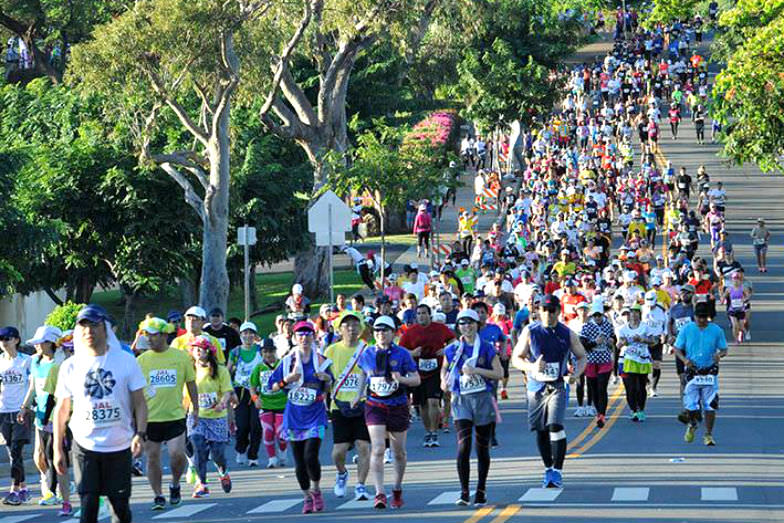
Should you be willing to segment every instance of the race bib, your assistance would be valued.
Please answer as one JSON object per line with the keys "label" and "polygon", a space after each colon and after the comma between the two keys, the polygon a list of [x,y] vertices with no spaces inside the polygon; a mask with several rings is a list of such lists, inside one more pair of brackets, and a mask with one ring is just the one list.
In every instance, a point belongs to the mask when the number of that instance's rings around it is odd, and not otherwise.
{"label": "race bib", "polygon": [[11,386],[16,386],[24,384],[24,376],[20,373],[16,372],[12,369],[1,375],[0,376],[0,382],[4,387]]}
{"label": "race bib", "polygon": [[486,390],[485,380],[480,375],[461,375],[459,379],[460,393],[463,394],[472,394]]}
{"label": "race bib", "polygon": [[268,385],[269,379],[273,372],[272,370],[268,370],[260,372],[259,377],[260,387],[262,395],[271,395],[275,393],[271,390]]}
{"label": "race bib", "polygon": [[176,387],[177,383],[177,369],[156,369],[149,372],[149,388],[155,389],[156,388],[167,388]]}
{"label": "race bib", "polygon": [[677,330],[680,331],[681,328],[687,324],[692,322],[691,318],[687,316],[686,317],[676,318],[675,321],[675,325]]}
{"label": "race bib", "polygon": [[369,389],[375,394],[382,397],[389,396],[398,390],[399,386],[398,382],[394,381],[387,381],[385,377],[382,376],[370,377]]}
{"label": "race bib", "polygon": [[534,373],[532,377],[534,380],[542,382],[550,382],[555,381],[560,378],[561,374],[560,371],[561,367],[559,362],[547,362],[543,371],[539,371]]}
{"label": "race bib", "polygon": [[716,375],[697,375],[690,381],[696,386],[711,386],[715,385],[716,381]]}
{"label": "race bib", "polygon": [[418,366],[419,370],[425,372],[429,372],[435,370],[438,366],[438,362],[436,358],[432,358],[428,359],[419,359]]}
{"label": "race bib", "polygon": [[310,406],[316,401],[317,395],[317,391],[314,389],[306,387],[299,387],[289,391],[288,395],[288,399],[293,405],[302,406]]}
{"label": "race bib", "polygon": [[640,362],[645,362],[650,359],[650,355],[646,346],[641,344],[631,344],[626,346],[625,358],[626,356],[633,360]]}
{"label": "race bib", "polygon": [[93,428],[102,428],[119,425],[123,422],[120,407],[111,399],[104,398],[99,400],[94,400],[88,403],[86,411],[83,419],[87,425]]}
{"label": "race bib", "polygon": [[754,245],[763,245],[767,242],[766,241],[764,238],[760,238],[758,239],[754,239],[753,242]]}
{"label": "race bib", "polygon": [[340,387],[340,392],[347,392],[354,393],[358,392],[359,388],[359,374],[349,374],[346,378],[341,388]]}
{"label": "race bib", "polygon": [[741,310],[743,307],[743,302],[742,298],[732,298],[730,302],[730,308],[733,310]]}
{"label": "race bib", "polygon": [[218,396],[217,392],[207,392],[203,393],[198,393],[198,400],[200,409],[210,409],[216,406],[218,402]]}

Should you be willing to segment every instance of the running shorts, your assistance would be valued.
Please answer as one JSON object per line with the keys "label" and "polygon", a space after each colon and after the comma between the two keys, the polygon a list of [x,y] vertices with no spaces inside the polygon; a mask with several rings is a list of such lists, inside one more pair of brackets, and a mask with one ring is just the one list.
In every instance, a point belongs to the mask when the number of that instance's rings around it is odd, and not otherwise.
{"label": "running shorts", "polygon": [[21,424],[17,423],[17,416],[18,412],[12,412],[8,413],[0,413],[0,444],[9,445],[13,442],[20,442],[29,443],[31,439],[31,425],[29,417],[25,419],[25,423]]}
{"label": "running shorts", "polygon": [[559,381],[543,386],[541,390],[537,391],[527,390],[529,430],[543,431],[547,430],[550,425],[563,425],[564,421],[568,397],[563,381]]}
{"label": "running shorts", "polygon": [[683,396],[684,408],[689,411],[698,411],[702,409],[706,411],[711,411],[718,410],[719,404],[719,393],[718,376],[713,376],[713,385],[700,385],[696,384],[695,379],[701,376],[697,376],[687,382],[684,388]]}
{"label": "running shorts", "polygon": [[335,444],[344,443],[352,443],[357,440],[370,441],[366,423],[364,416],[347,417],[342,414],[339,409],[331,411],[333,432],[333,441]]}
{"label": "running shorts", "polygon": [[420,385],[414,388],[412,393],[413,399],[415,405],[423,406],[426,405],[428,399],[440,399],[444,396],[440,386],[440,375],[437,373],[433,373],[432,375],[422,378]]}
{"label": "running shorts", "polygon": [[471,421],[476,426],[483,426],[496,421],[495,408],[491,391],[482,391],[476,393],[463,395],[457,394],[452,394],[451,407],[452,416],[454,421],[463,420]]}
{"label": "running shorts", "polygon": [[130,448],[124,450],[112,452],[98,452],[85,449],[76,442],[73,442],[73,451],[74,476],[79,494],[95,494],[107,496],[130,497],[131,493],[132,463],[132,456]]}
{"label": "running shorts", "polygon": [[651,346],[649,350],[651,357],[653,361],[663,361],[663,346],[660,342],[655,345]]}
{"label": "running shorts", "polygon": [[183,419],[160,422],[148,422],[146,432],[149,441],[159,443],[171,440],[185,433],[186,429],[186,421],[184,417]]}
{"label": "running shorts", "polygon": [[388,432],[403,432],[409,429],[410,421],[409,408],[407,404],[401,405],[389,406],[379,403],[371,403],[369,400],[365,405],[365,421],[368,426],[380,425],[385,426]]}

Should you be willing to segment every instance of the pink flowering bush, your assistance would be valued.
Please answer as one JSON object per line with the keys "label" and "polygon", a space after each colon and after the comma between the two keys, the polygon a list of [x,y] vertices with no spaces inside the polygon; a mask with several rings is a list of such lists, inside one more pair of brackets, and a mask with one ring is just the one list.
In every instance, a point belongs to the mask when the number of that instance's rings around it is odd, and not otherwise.
{"label": "pink flowering bush", "polygon": [[455,138],[458,133],[458,122],[455,113],[448,111],[438,111],[430,114],[424,119],[417,123],[404,138],[401,152],[411,154],[416,150],[415,156],[424,156],[433,163],[440,163],[445,160],[447,152],[456,146]]}

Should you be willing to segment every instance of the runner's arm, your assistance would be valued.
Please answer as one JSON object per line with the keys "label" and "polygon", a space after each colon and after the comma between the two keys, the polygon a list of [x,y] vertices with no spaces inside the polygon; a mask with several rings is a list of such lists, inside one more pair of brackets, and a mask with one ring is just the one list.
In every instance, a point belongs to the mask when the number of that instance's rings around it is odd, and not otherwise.
{"label": "runner's arm", "polygon": [[528,360],[530,353],[530,332],[528,326],[524,327],[519,339],[513,350],[511,360],[512,365],[517,369],[527,373],[531,372],[536,370]]}
{"label": "runner's arm", "polygon": [[186,382],[186,387],[190,401],[191,405],[191,411],[194,417],[194,418],[198,418],[199,411],[198,392],[197,386],[194,380]]}
{"label": "runner's arm", "polygon": [[587,361],[584,347],[581,342],[578,335],[574,332],[570,330],[570,349],[572,353],[577,359],[574,375],[574,377],[578,377],[582,375],[585,369]]}
{"label": "runner's arm", "polygon": [[71,397],[64,397],[59,399],[55,408],[53,424],[54,438],[54,464],[58,473],[63,475],[67,472],[65,456],[64,455],[64,442],[66,434],[66,425],[70,417],[71,411]]}

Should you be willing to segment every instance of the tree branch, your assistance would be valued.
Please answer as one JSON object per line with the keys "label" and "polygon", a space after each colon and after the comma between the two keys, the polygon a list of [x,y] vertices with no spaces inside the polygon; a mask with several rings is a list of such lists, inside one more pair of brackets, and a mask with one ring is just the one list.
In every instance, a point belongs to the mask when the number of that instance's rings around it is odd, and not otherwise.
{"label": "tree branch", "polygon": [[314,125],[318,119],[312,105],[305,94],[296,82],[287,68],[282,72],[280,86],[282,92],[295,111],[302,122],[307,125]]}
{"label": "tree branch", "polygon": [[206,222],[206,214],[203,200],[198,195],[195,191],[192,185],[185,175],[170,163],[166,162],[160,164],[160,167],[184,190],[184,199],[196,212],[203,222]]}

